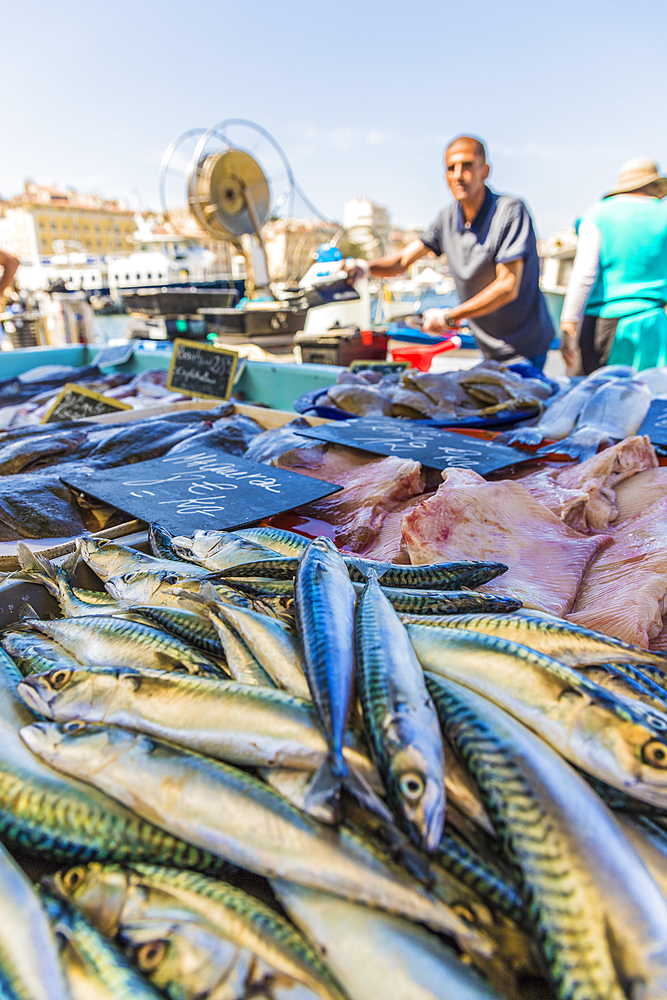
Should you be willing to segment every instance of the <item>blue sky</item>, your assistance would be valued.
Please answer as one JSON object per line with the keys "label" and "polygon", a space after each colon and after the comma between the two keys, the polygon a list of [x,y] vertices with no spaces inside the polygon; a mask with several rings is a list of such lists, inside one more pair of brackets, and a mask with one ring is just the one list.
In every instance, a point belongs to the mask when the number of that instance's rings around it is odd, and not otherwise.
{"label": "blue sky", "polygon": [[7,197],[19,191],[25,177],[93,190],[158,207],[158,168],[164,147],[182,131],[233,117],[253,119],[274,135],[287,154],[301,187],[327,217],[341,218],[344,201],[361,193],[388,207],[396,224],[428,223],[448,200],[442,175],[441,150],[449,137],[469,130],[488,141],[494,188],[522,196],[532,210],[540,236],[566,225],[611,186],[621,162],[637,154],[658,160],[667,173],[667,131],[665,124],[667,5],[663,0],[577,0],[479,0],[475,2],[342,0],[332,3],[289,0],[198,0],[192,3],[148,0],[101,2],[26,0],[4,8],[0,38],[3,91],[0,193]]}

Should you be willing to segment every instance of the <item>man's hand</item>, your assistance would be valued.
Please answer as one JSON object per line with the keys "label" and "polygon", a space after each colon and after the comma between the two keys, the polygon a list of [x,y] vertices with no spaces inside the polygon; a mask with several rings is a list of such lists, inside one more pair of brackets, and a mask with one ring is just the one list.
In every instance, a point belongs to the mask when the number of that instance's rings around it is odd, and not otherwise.
{"label": "man's hand", "polygon": [[357,281],[369,277],[370,270],[369,263],[364,259],[346,258],[343,263],[341,273],[345,273],[350,284],[353,284]]}
{"label": "man's hand", "polygon": [[568,368],[573,367],[576,362],[578,346],[577,325],[575,322],[565,321],[560,324],[561,333],[560,346],[561,353]]}
{"label": "man's hand", "polygon": [[440,334],[445,333],[450,329],[459,327],[459,322],[451,319],[451,310],[445,309],[428,309],[423,314],[422,330],[429,333]]}

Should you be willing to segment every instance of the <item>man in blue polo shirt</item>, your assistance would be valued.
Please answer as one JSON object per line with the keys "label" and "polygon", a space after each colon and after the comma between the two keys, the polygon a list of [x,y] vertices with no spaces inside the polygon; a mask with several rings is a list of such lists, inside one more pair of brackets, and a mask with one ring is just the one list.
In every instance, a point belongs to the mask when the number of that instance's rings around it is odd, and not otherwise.
{"label": "man in blue polo shirt", "polygon": [[484,144],[474,137],[462,136],[452,141],[445,152],[446,179],[455,201],[441,212],[431,227],[403,250],[370,262],[358,262],[347,270],[353,279],[365,272],[382,278],[400,274],[429,251],[447,255],[449,269],[454,279],[461,304],[450,310],[432,309],[425,311],[423,330],[438,334],[466,319],[484,357],[508,363],[527,360],[542,369],[554,331],[547,307],[538,285],[539,267],[534,230],[527,208],[520,199],[494,193],[486,185],[489,171]]}

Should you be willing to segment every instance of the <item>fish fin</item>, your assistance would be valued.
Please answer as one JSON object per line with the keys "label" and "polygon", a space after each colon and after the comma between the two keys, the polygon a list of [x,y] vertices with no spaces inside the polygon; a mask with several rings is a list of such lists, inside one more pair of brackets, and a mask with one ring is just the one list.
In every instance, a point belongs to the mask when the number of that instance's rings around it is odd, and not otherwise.
{"label": "fish fin", "polygon": [[25,543],[18,541],[17,546],[17,556],[22,569],[33,581],[41,583],[52,595],[57,596],[59,592],[56,567],[45,557],[29,549]]}
{"label": "fish fin", "polygon": [[41,617],[35,610],[30,603],[26,601],[21,607],[20,614],[20,624],[25,625],[30,620],[40,621]]}
{"label": "fish fin", "polygon": [[385,823],[395,824],[395,818],[384,802],[362,774],[348,762],[348,775],[342,779],[345,790],[360,803],[360,805],[381,818]]}
{"label": "fish fin", "polygon": [[59,567],[68,583],[71,582],[74,573],[79,560],[79,553],[75,548],[71,553],[66,556],[61,562]]}
{"label": "fish fin", "polygon": [[351,562],[362,577],[367,580],[373,578],[380,580],[387,571],[389,567],[385,567],[370,565],[368,561],[360,558],[352,554],[345,554],[345,558]]}
{"label": "fish fin", "polygon": [[200,599],[206,604],[216,606],[220,603],[218,594],[212,584],[205,580],[201,585],[200,590]]}

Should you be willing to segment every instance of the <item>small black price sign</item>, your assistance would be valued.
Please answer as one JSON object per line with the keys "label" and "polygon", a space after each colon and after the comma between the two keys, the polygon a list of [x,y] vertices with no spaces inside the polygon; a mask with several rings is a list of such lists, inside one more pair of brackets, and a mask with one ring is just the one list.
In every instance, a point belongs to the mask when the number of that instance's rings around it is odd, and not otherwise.
{"label": "small black price sign", "polygon": [[371,371],[380,373],[382,375],[387,375],[406,370],[410,367],[410,362],[403,361],[359,360],[353,360],[348,367],[351,372],[356,374],[365,371]]}
{"label": "small black price sign", "polygon": [[637,433],[641,435],[648,435],[653,444],[662,445],[667,445],[667,399],[654,399],[644,420]]}
{"label": "small black price sign", "polygon": [[426,466],[442,470],[453,467],[469,468],[483,475],[518,463],[533,457],[528,453],[492,442],[459,434],[411,420],[385,419],[375,420],[362,418],[348,421],[335,421],[312,428],[296,431],[300,435],[388,456],[396,455],[413,459]]}
{"label": "small black price sign", "polygon": [[225,400],[230,398],[234,382],[239,357],[238,352],[184,339],[176,339],[166,385],[170,390],[192,396]]}
{"label": "small black price sign", "polygon": [[128,343],[106,347],[101,350],[95,358],[93,363],[99,367],[117,366],[126,363],[134,354],[135,342],[128,342]]}
{"label": "small black price sign", "polygon": [[159,458],[137,463],[130,466],[95,471],[91,476],[84,473],[64,476],[64,482],[147,522],[156,521],[172,532],[189,534],[197,528],[231,529],[280,513],[339,491],[340,486],[231,455],[217,449],[198,448],[194,443],[190,448],[175,450]]}
{"label": "small black price sign", "polygon": [[40,423],[59,422],[97,416],[115,411],[131,409],[129,405],[118,400],[106,397],[85,387],[74,384],[68,383],[64,387]]}

